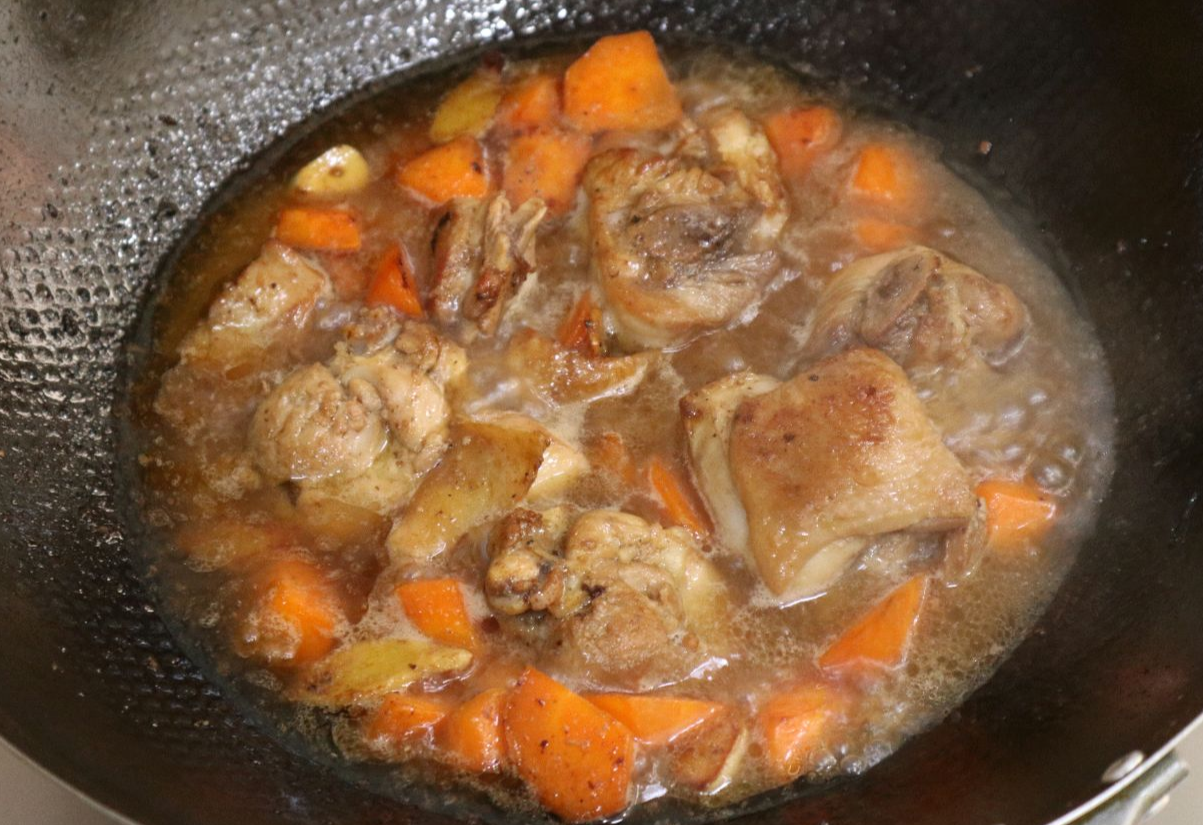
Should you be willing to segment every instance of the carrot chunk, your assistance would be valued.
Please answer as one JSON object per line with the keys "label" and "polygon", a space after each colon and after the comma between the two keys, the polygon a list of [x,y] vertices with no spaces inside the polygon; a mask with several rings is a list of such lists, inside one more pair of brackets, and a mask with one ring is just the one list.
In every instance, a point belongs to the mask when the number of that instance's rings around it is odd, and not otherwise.
{"label": "carrot chunk", "polygon": [[361,243],[360,233],[355,217],[348,212],[340,210],[301,207],[283,209],[276,224],[276,236],[279,241],[293,248],[331,252],[353,252],[359,250]]}
{"label": "carrot chunk", "polygon": [[395,747],[428,737],[435,726],[448,714],[449,706],[444,699],[397,693],[386,695],[377,709],[367,720],[365,734],[368,741],[376,745]]}
{"label": "carrot chunk", "polygon": [[976,489],[976,495],[986,503],[987,541],[990,547],[1004,551],[1016,550],[1039,541],[1051,525],[1057,513],[1057,505],[1054,499],[1030,481],[1018,482],[1003,480],[989,480],[981,482]]}
{"label": "carrot chunk", "polygon": [[467,135],[463,135],[414,157],[401,166],[396,175],[397,183],[432,202],[440,204],[457,197],[482,197],[489,192],[490,184],[482,147],[476,139]]}
{"label": "carrot chunk", "polygon": [[522,779],[531,786],[540,802],[553,813],[569,821],[584,821],[617,814],[629,804],[631,777],[635,753],[633,736],[627,728],[587,700],[535,669],[527,668],[509,697],[504,714],[504,734],[508,754]]}
{"label": "carrot chunk", "polygon": [[902,149],[885,144],[869,144],[861,150],[852,179],[852,185],[855,192],[867,200],[882,204],[902,204],[912,199],[913,173],[910,159]]}
{"label": "carrot chunk", "polygon": [[520,81],[504,94],[496,114],[495,127],[503,131],[514,132],[553,125],[559,115],[561,107],[558,78],[547,74],[537,74]]}
{"label": "carrot chunk", "polygon": [[567,118],[579,128],[590,133],[614,129],[637,130],[653,130],[665,128],[677,122],[682,116],[681,104],[660,59],[654,40],[648,32],[640,31],[601,38],[567,69],[564,80],[564,108]]}
{"label": "carrot chunk", "polygon": [[783,176],[797,179],[805,176],[817,157],[834,146],[839,140],[842,130],[841,120],[834,110],[825,106],[812,106],[786,109],[770,116],[764,123],[765,133],[779,159],[779,165]]}
{"label": "carrot chunk", "polygon": [[651,746],[667,745],[681,734],[705,722],[726,710],[726,706],[720,703],[685,698],[611,693],[587,695],[587,699],[626,726],[637,738]]}
{"label": "carrot chunk", "polygon": [[648,477],[652,487],[663,504],[667,516],[674,524],[685,527],[698,535],[706,535],[709,531],[708,520],[690,492],[690,486],[659,456],[654,456],[650,462],[648,468]]}
{"label": "carrot chunk", "polygon": [[905,659],[910,641],[927,589],[927,577],[916,576],[896,589],[847,630],[820,656],[819,663],[823,669],[834,669],[852,665],[892,668],[902,664]]}
{"label": "carrot chunk", "polygon": [[534,197],[542,198],[552,214],[564,214],[573,205],[577,188],[591,151],[592,141],[586,134],[555,129],[540,129],[514,137],[508,146],[503,175],[503,188],[510,201],[515,207]]}
{"label": "carrot chunk", "polygon": [[420,632],[435,641],[456,647],[471,649],[475,645],[476,637],[459,584],[455,579],[446,578],[410,581],[397,585],[396,592],[406,614]]}
{"label": "carrot chunk", "polygon": [[587,289],[562,324],[557,334],[557,338],[561,346],[590,355],[599,355],[601,351],[600,332],[600,314],[593,299],[592,292]]}
{"label": "carrot chunk", "polygon": [[435,728],[435,743],[452,763],[463,769],[479,773],[497,770],[502,764],[505,753],[501,722],[502,713],[506,700],[506,691],[500,688],[492,688],[479,693],[450,712]]}
{"label": "carrot chunk", "polygon": [[310,663],[326,655],[334,646],[337,627],[343,620],[342,606],[336,592],[319,567],[301,559],[287,558],[273,562],[256,576],[254,584],[258,596],[243,625],[243,644],[247,653],[280,665],[301,665]]}
{"label": "carrot chunk", "polygon": [[756,719],[758,731],[763,743],[769,768],[781,778],[795,778],[810,768],[827,745],[832,729],[846,710],[847,700],[834,687],[821,684],[813,684],[774,696],[761,707]]}
{"label": "carrot chunk", "polygon": [[425,314],[420,299],[413,272],[413,266],[408,254],[400,245],[393,244],[381,260],[369,288],[365,301],[368,305],[384,305],[392,307],[402,314],[416,318],[422,318]]}
{"label": "carrot chunk", "polygon": [[866,218],[857,222],[855,230],[857,239],[861,245],[873,252],[884,252],[899,248],[913,242],[914,229],[898,223],[870,218]]}

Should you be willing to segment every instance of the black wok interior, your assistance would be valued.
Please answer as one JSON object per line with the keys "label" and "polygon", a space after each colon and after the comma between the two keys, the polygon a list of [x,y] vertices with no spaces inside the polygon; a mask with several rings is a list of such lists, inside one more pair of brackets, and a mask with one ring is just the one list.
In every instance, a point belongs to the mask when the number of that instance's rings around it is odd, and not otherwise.
{"label": "black wok interior", "polygon": [[471,2],[326,4],[294,0],[253,10],[215,0],[116,9],[116,4],[59,0],[0,9],[0,264],[0,734],[64,780],[139,823],[389,823],[441,821],[438,817],[354,786],[260,733],[186,657],[164,625],[134,563],[144,532],[124,503],[131,457],[118,449],[134,331],[147,308],[158,266],[224,178],[313,110],[398,71],[486,44],[648,27],[663,40],[739,43],[886,110],[942,142],[949,164],[997,195],[1001,210],[1035,218],[1025,229],[1063,273],[1106,347],[1117,392],[1118,468],[1098,531],[1033,636],[958,713],[861,777],[818,787],[799,787],[752,801],[758,823],[1042,825],[1102,792],[1101,773],[1115,758],[1135,749],[1153,754],[1203,710],[1203,517],[1196,506],[1203,483],[1203,97],[1196,57],[1203,52],[1203,7],[1188,0],[1149,4],[1119,0],[1009,0],[986,4],[825,0],[791,2],[533,2],[483,7]]}

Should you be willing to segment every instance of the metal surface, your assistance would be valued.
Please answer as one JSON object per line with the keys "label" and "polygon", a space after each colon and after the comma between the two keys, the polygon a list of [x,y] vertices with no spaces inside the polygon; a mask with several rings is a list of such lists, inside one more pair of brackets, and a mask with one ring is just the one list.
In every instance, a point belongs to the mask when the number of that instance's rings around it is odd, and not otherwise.
{"label": "metal surface", "polygon": [[1095,811],[1078,820],[1077,825],[1140,825],[1163,808],[1169,800],[1169,794],[1187,777],[1188,769],[1175,750],[1171,752],[1145,769],[1136,780],[1126,786],[1122,792]]}
{"label": "metal surface", "polygon": [[[150,291],[157,263],[224,178],[314,110],[428,59],[528,37],[650,27],[661,37],[739,43],[828,81],[838,80],[943,142],[949,162],[1008,194],[1000,208],[1030,213],[1106,346],[1118,394],[1118,471],[1100,528],[1037,630],[991,681],[948,719],[860,778],[769,794],[733,815],[768,805],[757,823],[905,822],[914,825],[1045,825],[1104,791],[1100,777],[1111,762],[1134,749],[1155,755],[1203,709],[1203,524],[1196,504],[1203,485],[1203,248],[1203,98],[1195,57],[1203,48],[1203,9],[1191,1],[1021,0],[983,4],[849,0],[677,4],[664,2],[408,2],[279,0],[249,8],[216,0],[130,4],[61,1],[0,6],[0,644],[0,734],[62,778],[134,821],[150,824],[387,823],[447,821],[353,784],[264,735],[182,654],[129,561],[139,527],[121,520],[116,478],[132,457],[117,455],[115,416],[129,334]],[[443,811],[464,811],[464,800],[442,799]],[[988,159],[975,152],[982,139],[994,144]]]}
{"label": "metal surface", "polygon": [[[128,825],[129,821],[107,813],[7,747],[0,746],[0,821],[34,825]],[[1169,796],[1151,805],[1146,814],[1148,825],[1199,825],[1199,812],[1203,810],[1203,778],[1192,775],[1175,788]],[[1203,763],[1203,730],[1199,730],[1182,744],[1181,757],[1193,764]],[[1089,815],[1073,825],[1101,825]],[[1097,812],[1094,816],[1113,816],[1109,804],[1104,812]],[[1117,797],[1116,806],[1121,806],[1125,800]]]}

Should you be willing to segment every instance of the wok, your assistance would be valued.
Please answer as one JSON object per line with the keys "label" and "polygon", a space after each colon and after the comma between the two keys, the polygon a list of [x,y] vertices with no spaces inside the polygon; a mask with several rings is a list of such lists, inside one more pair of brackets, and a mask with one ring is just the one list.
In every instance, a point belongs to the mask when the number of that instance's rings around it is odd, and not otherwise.
{"label": "wok", "polygon": [[[1013,0],[985,3],[854,0],[635,1],[283,0],[255,5],[207,0],[187,3],[48,0],[0,7],[0,664],[0,736],[98,803],[144,825],[308,823],[430,823],[493,815],[466,797],[430,797],[434,812],[388,797],[263,732],[254,715],[194,664],[160,615],[137,560],[145,531],[126,505],[132,457],[120,448],[126,383],[138,358],[135,330],[149,308],[162,263],[223,180],[315,111],[400,73],[488,46],[647,27],[665,41],[736,43],[900,118],[942,142],[947,162],[991,192],[1003,213],[1033,216],[1023,229],[1054,263],[1105,344],[1117,395],[1117,472],[1096,532],[1038,627],[994,677],[950,717],[859,778],[773,792],[724,815],[782,824],[1035,825],[1069,821],[1126,789],[1138,807],[1100,814],[1126,822],[1181,776],[1181,765],[1161,758],[1203,708],[1203,364],[1203,95],[1197,58],[1203,51],[1203,8],[1193,1]],[[677,815],[652,807],[643,819]]]}

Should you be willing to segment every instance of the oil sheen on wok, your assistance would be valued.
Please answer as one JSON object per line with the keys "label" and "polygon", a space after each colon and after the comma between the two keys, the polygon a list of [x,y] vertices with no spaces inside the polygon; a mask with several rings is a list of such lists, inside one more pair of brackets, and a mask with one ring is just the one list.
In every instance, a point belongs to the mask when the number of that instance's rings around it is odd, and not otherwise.
{"label": "oil sheen on wok", "polygon": [[142,388],[147,515],[169,535],[155,569],[169,604],[234,682],[274,690],[313,736],[332,737],[349,762],[381,763],[486,790],[501,806],[544,809],[571,822],[613,816],[663,794],[718,806],[785,783],[865,770],[956,706],[1023,636],[1058,584],[1091,523],[1110,470],[1110,396],[1100,349],[1052,272],[1007,228],[982,197],[941,164],[938,149],[897,125],[866,117],[772,68],[706,51],[661,52],[646,32],[602,38],[585,50],[517,60],[492,55],[449,76],[392,87],[319,127],[212,215],[183,252],[156,316],[155,364]]}

